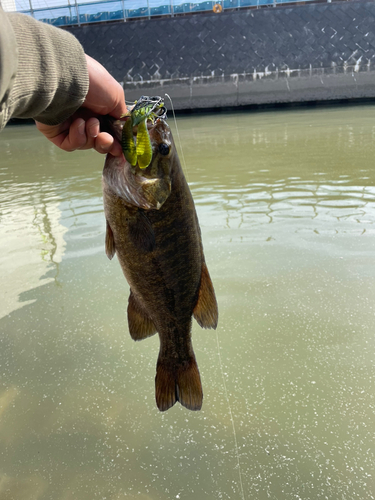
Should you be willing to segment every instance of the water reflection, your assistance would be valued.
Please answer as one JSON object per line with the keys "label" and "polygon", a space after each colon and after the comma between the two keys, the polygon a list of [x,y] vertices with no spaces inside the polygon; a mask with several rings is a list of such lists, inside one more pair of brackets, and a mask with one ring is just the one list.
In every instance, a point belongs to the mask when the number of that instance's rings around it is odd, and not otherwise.
{"label": "water reflection", "polygon": [[1,235],[0,244],[0,259],[1,273],[3,280],[7,282],[4,299],[0,308],[0,317],[5,316],[14,310],[27,304],[18,300],[21,293],[25,291],[25,286],[32,288],[41,284],[38,280],[46,273],[47,269],[54,269],[47,281],[53,279],[58,284],[59,267],[65,248],[64,236],[66,229],[60,225],[60,213],[54,184],[50,182],[44,183],[24,183],[7,186],[7,182],[0,186],[1,205],[0,212]]}
{"label": "water reflection", "polygon": [[64,154],[49,144],[31,127],[4,130],[0,138],[0,272],[4,299],[0,304],[0,499],[9,500],[175,499],[241,498],[241,477],[245,498],[370,498],[374,493],[374,343],[373,338],[374,298],[374,172],[372,167],[375,133],[372,107],[273,112],[181,118],[179,125],[191,185],[201,224],[207,261],[216,287],[220,310],[219,335],[193,327],[194,346],[201,371],[205,397],[202,411],[194,414],[178,406],[161,415],[154,404],[154,380],[158,338],[135,344],[127,333],[126,312],[128,289],[117,262],[109,262],[104,253],[104,227],[100,180],[103,159],[91,152]]}

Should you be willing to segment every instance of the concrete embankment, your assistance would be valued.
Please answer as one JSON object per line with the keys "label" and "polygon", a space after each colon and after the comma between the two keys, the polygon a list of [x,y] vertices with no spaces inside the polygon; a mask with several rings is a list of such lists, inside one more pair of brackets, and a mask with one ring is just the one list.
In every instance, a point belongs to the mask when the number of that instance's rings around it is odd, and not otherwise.
{"label": "concrete embankment", "polygon": [[172,95],[175,109],[207,108],[256,104],[298,102],[375,97],[375,2],[352,2],[319,4],[226,12],[219,14],[201,14],[179,17],[73,27],[69,29],[80,41],[88,54],[100,61],[118,81],[124,84],[127,99],[133,100],[142,95]]}

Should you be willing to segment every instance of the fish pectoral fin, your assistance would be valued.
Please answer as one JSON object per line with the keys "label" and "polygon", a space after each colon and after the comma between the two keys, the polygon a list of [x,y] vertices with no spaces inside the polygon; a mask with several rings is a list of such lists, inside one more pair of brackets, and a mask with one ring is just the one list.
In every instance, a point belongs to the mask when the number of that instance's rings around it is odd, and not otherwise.
{"label": "fish pectoral fin", "polygon": [[128,315],[128,320],[129,332],[133,340],[138,341],[154,335],[157,331],[153,322],[147,315],[142,307],[136,299],[132,291],[131,292],[129,298],[127,313]]}
{"label": "fish pectoral fin", "polygon": [[106,221],[106,227],[105,246],[105,250],[107,257],[111,260],[113,257],[115,253],[115,245],[113,233],[111,228],[107,220]]}
{"label": "fish pectoral fin", "polygon": [[149,252],[153,250],[155,245],[155,235],[154,230],[151,223],[144,212],[140,209],[138,210],[137,215],[131,222],[129,225],[129,236],[133,244],[137,248],[142,252]]}
{"label": "fish pectoral fin", "polygon": [[160,411],[166,411],[178,401],[189,410],[196,411],[201,410],[203,399],[203,394],[199,370],[194,356],[177,368],[173,368],[167,361],[158,360],[156,376],[155,381],[156,399],[157,406]]}
{"label": "fish pectoral fin", "polygon": [[218,321],[218,308],[215,294],[212,282],[205,262],[203,262],[202,267],[201,280],[197,304],[196,305],[193,311],[193,316],[202,328],[211,328],[216,329]]}

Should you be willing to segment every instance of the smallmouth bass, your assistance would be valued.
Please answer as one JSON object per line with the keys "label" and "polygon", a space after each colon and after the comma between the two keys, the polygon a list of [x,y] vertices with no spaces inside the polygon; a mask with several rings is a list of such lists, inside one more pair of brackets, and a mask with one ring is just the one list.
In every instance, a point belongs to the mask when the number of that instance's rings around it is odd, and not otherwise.
{"label": "smallmouth bass", "polygon": [[[157,406],[161,412],[170,409],[177,401],[190,410],[201,410],[203,395],[200,376],[193,349],[191,335],[192,315],[202,328],[216,328],[218,320],[218,309],[213,285],[205,262],[200,229],[193,199],[183,173],[169,126],[163,118],[156,118],[153,124],[147,124],[152,148],[152,159],[147,169],[132,165],[122,157],[107,156],[103,172],[103,197],[106,222],[106,233],[105,246],[107,255],[111,260],[116,252],[125,277],[131,287],[127,311],[129,332],[133,340],[141,340],[159,332],[160,347],[156,370],[155,386]],[[121,141],[123,121],[111,122],[112,133]]]}

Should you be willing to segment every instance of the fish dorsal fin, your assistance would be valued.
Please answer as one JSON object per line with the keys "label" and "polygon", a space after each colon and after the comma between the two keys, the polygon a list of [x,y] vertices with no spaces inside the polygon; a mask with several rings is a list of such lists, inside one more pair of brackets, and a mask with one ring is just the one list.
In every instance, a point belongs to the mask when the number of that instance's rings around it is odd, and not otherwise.
{"label": "fish dorsal fin", "polygon": [[111,228],[107,220],[106,221],[106,229],[105,246],[105,250],[107,257],[111,260],[113,257],[115,253],[115,245],[113,233]]}
{"label": "fish dorsal fin", "polygon": [[132,291],[130,293],[128,307],[127,311],[128,315],[128,320],[129,332],[133,340],[137,340],[136,341],[144,339],[155,334],[157,331],[153,322],[144,311],[144,310],[136,299]]}
{"label": "fish dorsal fin", "polygon": [[202,328],[211,328],[216,329],[218,321],[218,308],[213,285],[206,265],[203,261],[202,266],[201,281],[200,286],[198,300],[193,312],[193,316]]}

